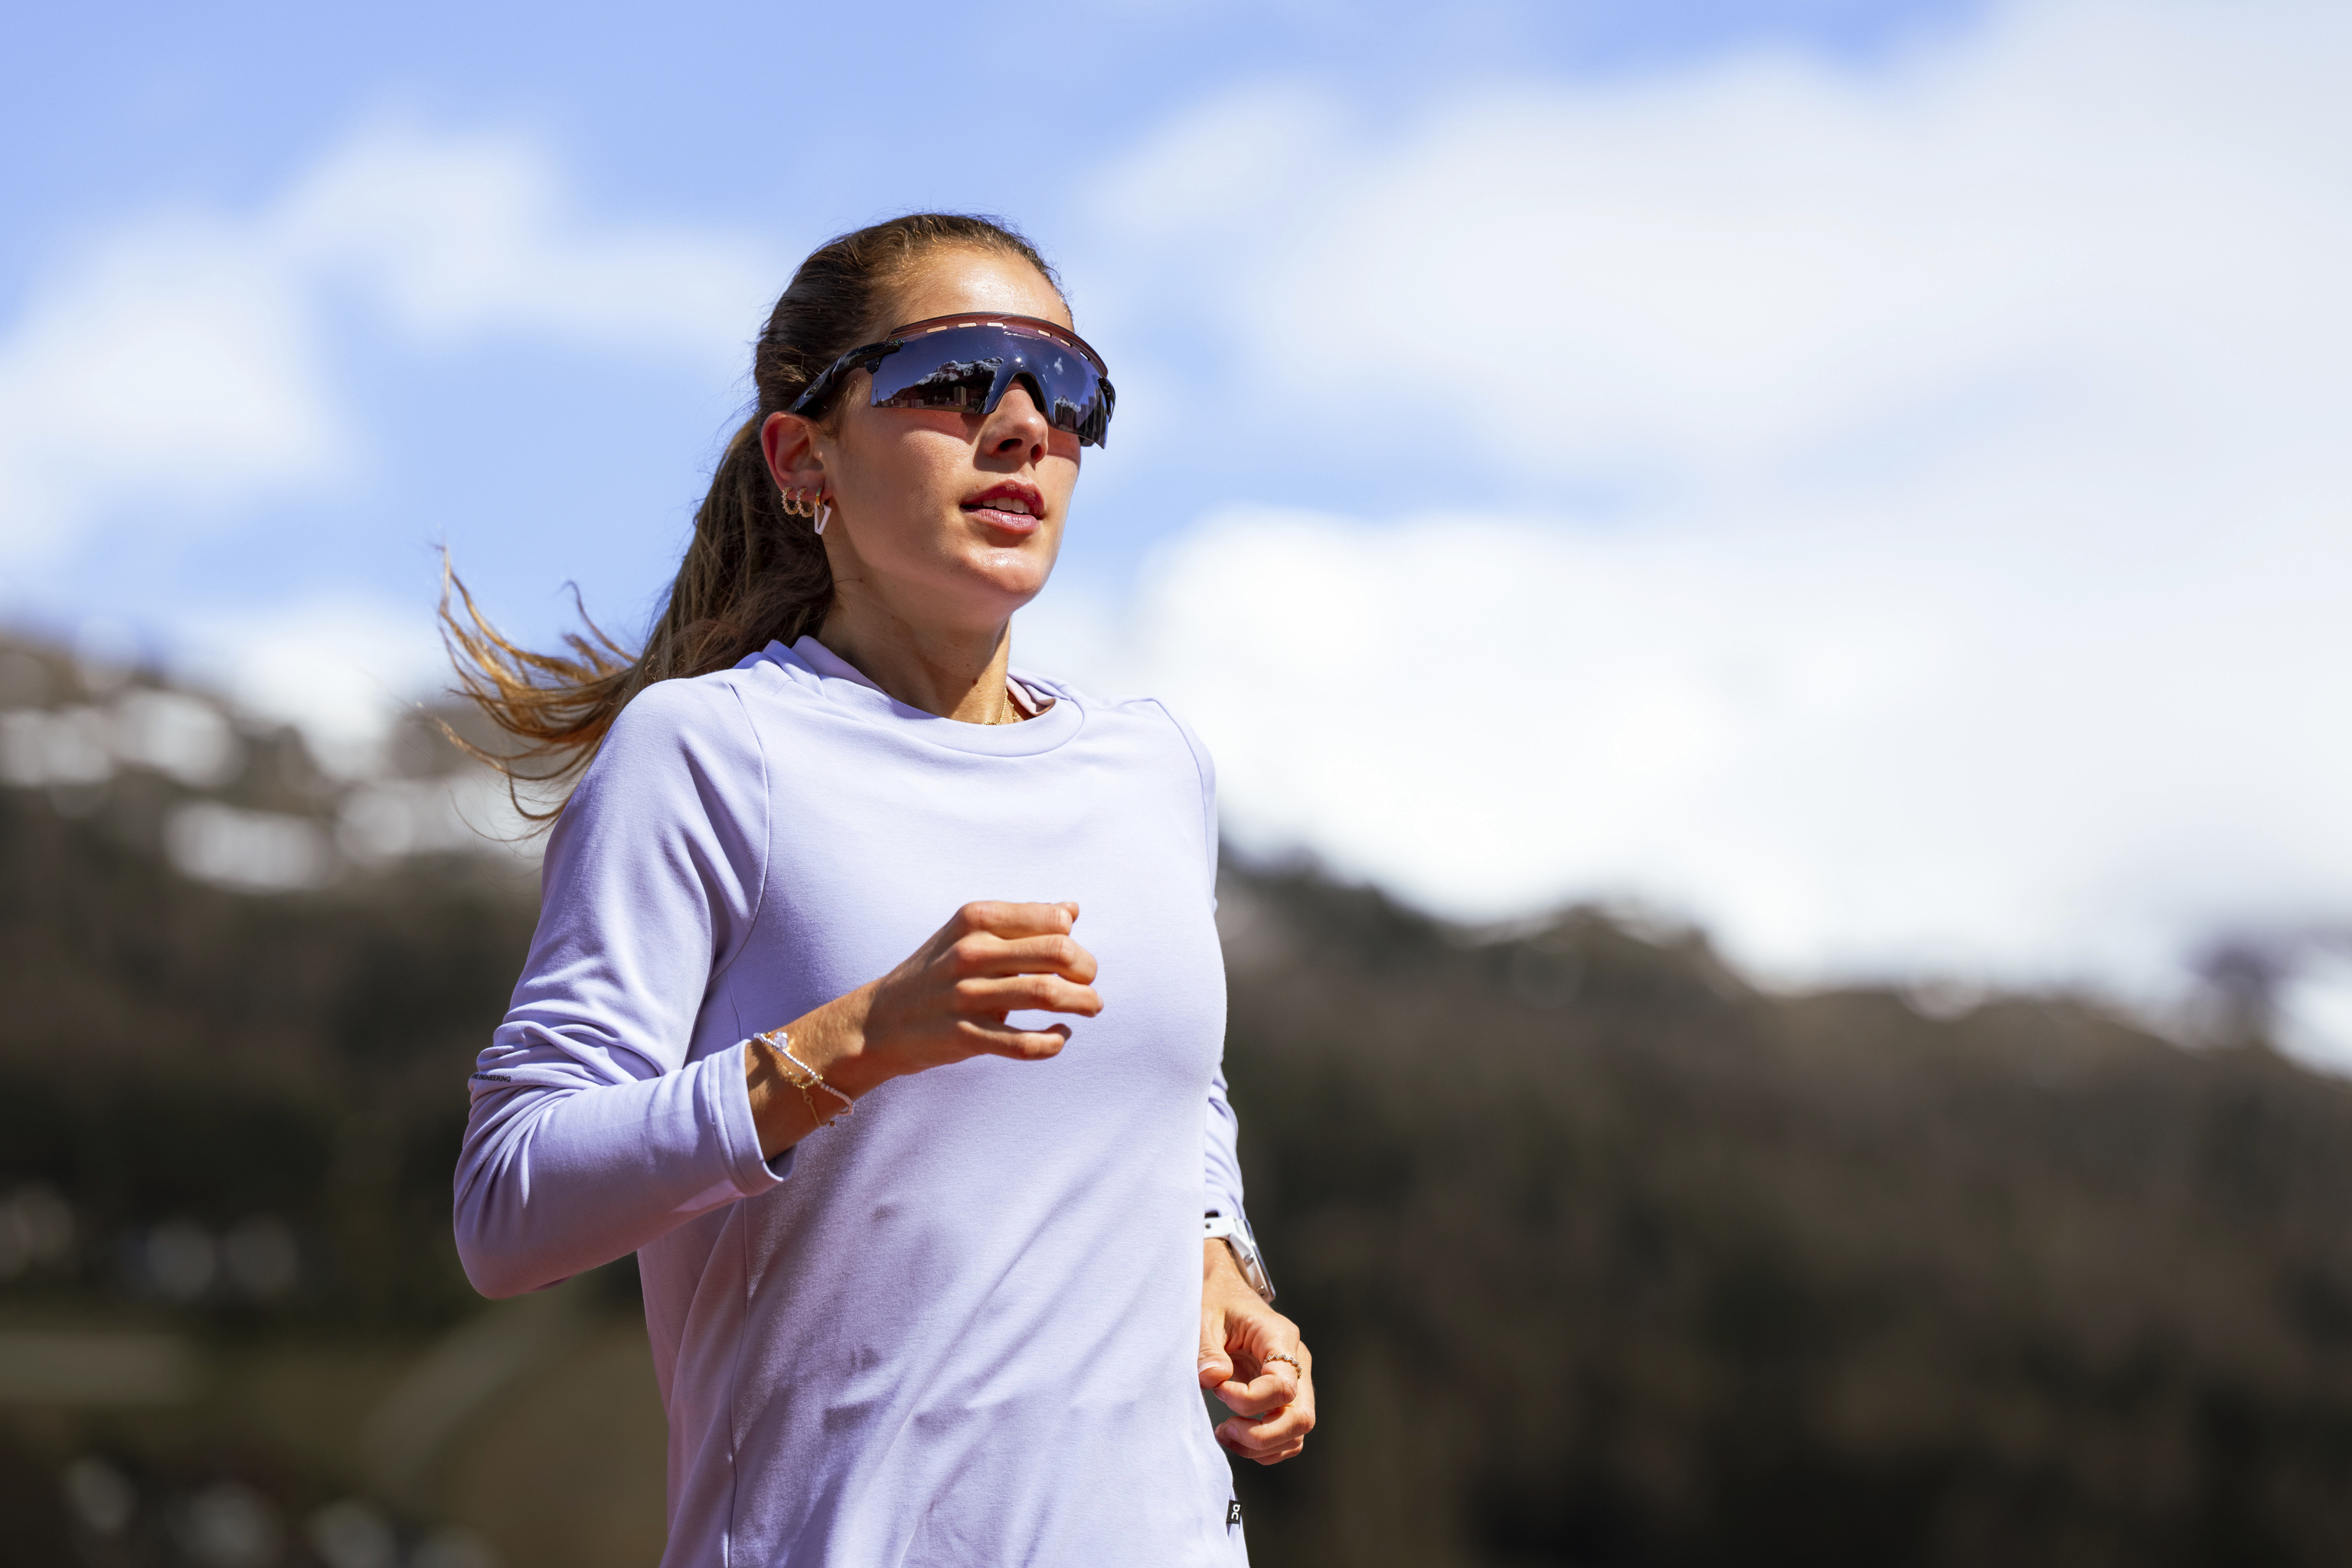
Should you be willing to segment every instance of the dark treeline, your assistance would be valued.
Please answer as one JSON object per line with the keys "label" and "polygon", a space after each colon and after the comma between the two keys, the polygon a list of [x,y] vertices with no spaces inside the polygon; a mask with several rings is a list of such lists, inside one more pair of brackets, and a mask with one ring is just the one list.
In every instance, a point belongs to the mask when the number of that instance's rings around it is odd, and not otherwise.
{"label": "dark treeline", "polygon": [[[1478,939],[1310,874],[1235,869],[1222,889],[1233,1001],[1228,1054],[1258,1222],[1287,1309],[1316,1347],[1326,1425],[1301,1461],[1242,1478],[1254,1552],[1264,1564],[2318,1564],[2352,1561],[2352,1093],[2255,1047],[2189,1053],[2068,999],[2000,998],[1930,1017],[1890,992],[1772,996],[1744,984],[1696,936],[1634,928],[1586,910],[1507,938]],[[446,1206],[468,1061],[499,1012],[532,921],[529,879],[476,857],[413,858],[299,893],[233,893],[174,873],[156,826],[182,789],[124,770],[101,790],[0,787],[0,1193],[35,1241],[34,1204],[63,1201],[72,1240],[6,1254],[0,1325],[163,1324],[224,1358],[362,1343],[378,1359],[412,1352],[481,1311],[455,1266]],[[56,1409],[0,1403],[0,1495],[16,1562],[136,1563],[197,1561],[172,1513],[100,1540],[61,1481],[79,1454],[183,1488],[225,1474],[294,1519],[367,1483],[254,1420]],[[170,1226],[213,1237],[290,1236],[298,1267],[270,1276],[263,1242],[220,1244],[248,1273],[173,1277]],[[281,787],[271,809],[331,812],[330,789]],[[316,1563],[320,1547],[289,1525],[267,1560]]]}
{"label": "dark treeline", "polygon": [[2256,1047],[2191,1054],[2067,1000],[2001,999],[1937,1020],[1880,991],[1773,998],[1738,984],[1695,937],[1645,941],[1589,911],[1519,940],[1476,946],[1375,896],[1297,877],[1234,880],[1230,1061],[1264,1232],[1289,1308],[1316,1344],[1329,1427],[1309,1463],[1246,1478],[1254,1538],[1272,1562],[1693,1564],[2336,1563],[2352,1557],[2352,1094]]}
{"label": "dark treeline", "polygon": [[68,816],[26,792],[0,790],[0,1184],[43,1182],[69,1199],[81,1241],[74,1268],[26,1271],[15,1296],[106,1286],[141,1296],[136,1268],[110,1241],[153,1224],[184,1220],[221,1231],[256,1215],[289,1224],[315,1266],[266,1313],[228,1299],[210,1299],[214,1324],[314,1322],[365,1332],[418,1333],[446,1325],[476,1306],[447,1239],[451,1176],[470,1058],[502,1010],[530,931],[534,909],[514,878],[457,858],[424,861],[323,892],[258,898],[181,879],[103,816]]}

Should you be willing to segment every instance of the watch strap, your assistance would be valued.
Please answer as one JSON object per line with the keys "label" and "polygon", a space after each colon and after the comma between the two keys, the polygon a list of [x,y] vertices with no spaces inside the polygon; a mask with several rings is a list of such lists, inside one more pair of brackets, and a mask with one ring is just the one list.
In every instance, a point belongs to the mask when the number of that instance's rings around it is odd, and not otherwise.
{"label": "watch strap", "polygon": [[1215,1211],[1209,1211],[1204,1215],[1203,1239],[1223,1239],[1233,1257],[1244,1279],[1261,1299],[1270,1303],[1276,1293],[1261,1255],[1244,1220]]}

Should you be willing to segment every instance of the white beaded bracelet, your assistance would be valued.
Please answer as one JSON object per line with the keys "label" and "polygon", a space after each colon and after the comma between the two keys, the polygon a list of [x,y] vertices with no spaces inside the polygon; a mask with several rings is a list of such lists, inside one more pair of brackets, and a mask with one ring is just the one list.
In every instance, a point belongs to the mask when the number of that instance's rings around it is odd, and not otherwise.
{"label": "white beaded bracelet", "polygon": [[[751,1037],[774,1051],[789,1065],[784,1076],[802,1094],[814,1121],[820,1126],[829,1126],[831,1121],[854,1113],[854,1102],[849,1097],[832,1085],[791,1049],[788,1034],[781,1028],[756,1035]],[[810,1092],[811,1089],[821,1089],[839,1102],[843,1108],[836,1117],[829,1119],[820,1113]],[[791,1068],[798,1068],[798,1077]]]}

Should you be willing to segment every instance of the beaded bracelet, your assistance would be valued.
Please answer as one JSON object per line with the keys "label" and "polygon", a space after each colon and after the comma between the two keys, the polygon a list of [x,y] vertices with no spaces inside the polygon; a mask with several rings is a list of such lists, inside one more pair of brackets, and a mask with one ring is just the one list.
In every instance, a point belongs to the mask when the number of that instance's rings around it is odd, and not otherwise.
{"label": "beaded bracelet", "polygon": [[[822,1127],[854,1111],[854,1103],[850,1098],[830,1084],[791,1049],[788,1034],[781,1028],[755,1035],[752,1038],[776,1053],[782,1059],[783,1075],[802,1094],[815,1125]],[[841,1103],[842,1110],[831,1120],[820,1112],[811,1092],[812,1089],[821,1089]]]}

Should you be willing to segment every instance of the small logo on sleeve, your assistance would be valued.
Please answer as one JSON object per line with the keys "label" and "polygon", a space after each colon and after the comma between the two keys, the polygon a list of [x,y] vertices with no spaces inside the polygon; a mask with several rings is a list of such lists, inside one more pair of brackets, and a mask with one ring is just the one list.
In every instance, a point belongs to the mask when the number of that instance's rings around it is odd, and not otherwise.
{"label": "small logo on sleeve", "polygon": [[1242,1519],[1241,1506],[1237,1499],[1229,1500],[1226,1517],[1226,1522],[1229,1529],[1240,1523]]}

